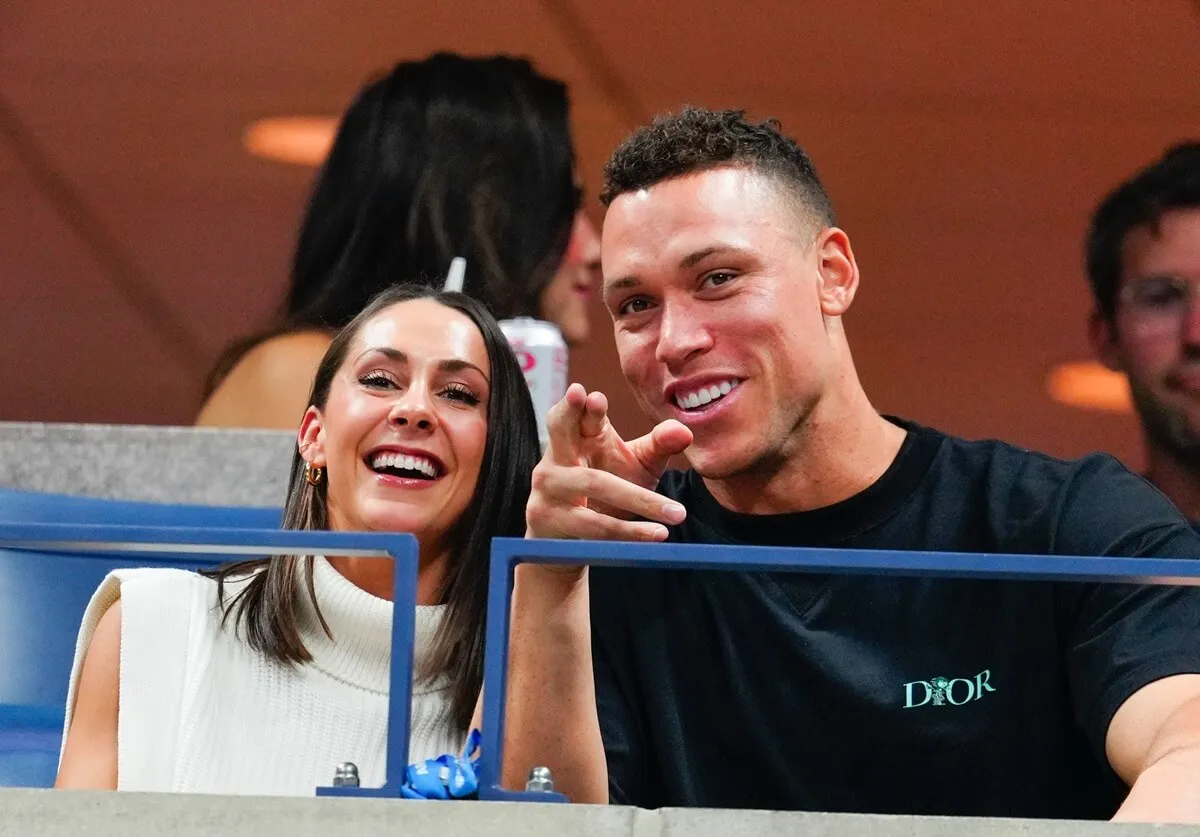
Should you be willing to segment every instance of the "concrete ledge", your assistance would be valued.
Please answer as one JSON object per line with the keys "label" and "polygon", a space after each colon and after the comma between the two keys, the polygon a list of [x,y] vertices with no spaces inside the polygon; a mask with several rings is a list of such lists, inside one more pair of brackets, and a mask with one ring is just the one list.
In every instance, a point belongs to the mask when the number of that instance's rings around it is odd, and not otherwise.
{"label": "concrete ledge", "polygon": [[20,423],[0,423],[0,485],[15,488],[105,498],[193,504],[267,506],[281,505],[285,495],[288,471],[295,446],[295,434],[280,431],[230,430],[203,428]]}
{"label": "concrete ledge", "polygon": [[52,837],[158,835],[287,835],[291,837],[466,835],[473,837],[524,835],[535,837],[744,837],[772,834],[800,834],[815,837],[973,837],[1088,837],[1095,835],[1172,837],[1197,834],[1196,826],[1115,824],[1092,822],[913,817],[753,811],[730,811],[667,809],[652,812],[622,807],[388,800],[304,799],[68,791],[4,790],[0,792],[0,833]]}

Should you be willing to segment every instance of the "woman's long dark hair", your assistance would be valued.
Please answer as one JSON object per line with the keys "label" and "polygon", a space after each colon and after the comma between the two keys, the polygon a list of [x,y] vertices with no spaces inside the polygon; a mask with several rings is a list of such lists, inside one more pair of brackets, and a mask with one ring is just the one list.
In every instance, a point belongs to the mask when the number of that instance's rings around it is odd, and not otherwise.
{"label": "woman's long dark hair", "polygon": [[565,84],[538,74],[527,60],[504,56],[473,58],[439,52],[422,61],[400,63],[388,74],[363,88],[344,116],[332,148],[315,182],[294,255],[291,287],[282,321],[267,333],[239,341],[224,352],[206,387],[208,395],[246,351],[267,337],[293,330],[342,328],[380,291],[401,279],[441,283],[454,256],[467,258],[465,293],[484,302],[495,317],[540,316],[540,297],[564,258],[580,199],[574,178],[574,157]]}
{"label": "woman's long dark hair", "polygon": [[[531,474],[539,456],[535,413],[524,377],[504,335],[483,304],[463,294],[442,292],[421,284],[394,285],[377,296],[335,337],[317,369],[309,404],[323,410],[332,384],[361,325],[390,305],[425,297],[467,315],[479,329],[489,356],[490,376],[487,441],[473,498],[450,535],[450,561],[441,600],[449,608],[435,638],[429,675],[447,673],[453,680],[452,715],[462,731],[468,726],[481,687],[490,543],[493,536],[522,536]],[[307,596],[317,605],[311,564],[291,555],[227,564],[206,574],[217,579],[224,623],[231,619],[252,647],[277,661],[296,665],[311,661],[311,655],[301,639],[297,618],[302,573]],[[297,451],[293,456],[282,525],[283,529],[328,530],[326,480],[313,487],[304,478],[305,461]],[[252,577],[236,595],[226,601],[224,583],[251,573]]]}

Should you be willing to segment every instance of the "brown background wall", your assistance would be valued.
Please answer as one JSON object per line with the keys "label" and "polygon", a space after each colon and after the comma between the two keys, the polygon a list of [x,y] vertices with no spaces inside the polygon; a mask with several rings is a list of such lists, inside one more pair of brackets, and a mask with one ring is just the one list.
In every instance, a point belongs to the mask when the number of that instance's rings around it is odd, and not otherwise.
{"label": "brown background wall", "polygon": [[[686,103],[748,107],[758,116],[776,116],[813,153],[851,236],[865,279],[848,327],[865,382],[878,407],[969,436],[997,435],[1063,455],[1104,448],[1139,463],[1135,426],[1128,415],[1087,412],[1054,404],[1045,394],[1044,377],[1053,363],[1087,356],[1083,328],[1088,302],[1079,243],[1091,208],[1103,191],[1179,139],[1200,134],[1200,4],[1187,0],[949,3],[932,0],[677,2],[542,0],[431,2],[151,3],[144,0],[59,4],[12,0],[0,9],[0,419],[187,424],[195,413],[203,374],[223,344],[267,322],[285,286],[288,258],[312,170],[254,159],[241,148],[242,130],[256,117],[293,113],[338,113],[370,72],[437,49],[525,54],[570,84],[584,176],[594,195],[606,153],[630,128],[654,113]],[[597,306],[598,341],[574,357],[575,376],[615,395],[617,422],[631,432],[646,427],[624,395],[602,310]]]}

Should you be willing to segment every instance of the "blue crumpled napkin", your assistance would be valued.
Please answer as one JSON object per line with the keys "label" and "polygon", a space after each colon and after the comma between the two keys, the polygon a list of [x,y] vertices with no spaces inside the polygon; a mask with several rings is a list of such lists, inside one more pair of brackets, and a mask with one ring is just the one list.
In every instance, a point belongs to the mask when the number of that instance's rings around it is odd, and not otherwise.
{"label": "blue crumpled napkin", "polygon": [[400,789],[401,797],[409,799],[432,799],[443,800],[476,798],[478,793],[478,770],[481,735],[480,730],[471,730],[462,756],[445,755],[407,766]]}

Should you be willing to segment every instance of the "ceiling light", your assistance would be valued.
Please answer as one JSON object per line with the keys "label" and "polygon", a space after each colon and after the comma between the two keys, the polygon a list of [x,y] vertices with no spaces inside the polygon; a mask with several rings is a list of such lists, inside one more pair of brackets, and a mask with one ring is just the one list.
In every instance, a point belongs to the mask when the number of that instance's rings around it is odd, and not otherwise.
{"label": "ceiling light", "polygon": [[263,158],[298,165],[316,166],[322,164],[331,147],[337,127],[337,119],[333,117],[317,116],[269,117],[256,121],[246,129],[242,142],[250,153]]}
{"label": "ceiling light", "polygon": [[1047,378],[1046,385],[1047,390],[1053,400],[1060,403],[1080,408],[1113,412],[1132,412],[1132,405],[1126,376],[1092,361],[1062,363],[1053,368]]}

